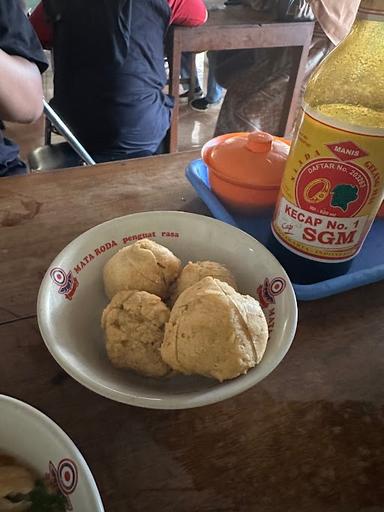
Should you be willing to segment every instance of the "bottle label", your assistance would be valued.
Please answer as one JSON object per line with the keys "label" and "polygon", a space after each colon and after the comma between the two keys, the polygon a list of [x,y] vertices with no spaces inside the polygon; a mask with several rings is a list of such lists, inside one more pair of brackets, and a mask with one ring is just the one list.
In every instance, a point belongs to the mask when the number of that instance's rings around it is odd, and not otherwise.
{"label": "bottle label", "polygon": [[288,159],[272,224],[272,229],[275,236],[282,244],[293,252],[306,258],[322,262],[340,262],[353,258],[361,247],[383,199],[384,185],[384,130],[365,129],[364,133],[353,131],[352,127],[340,121],[333,123],[329,118],[313,112],[306,106],[303,116],[299,132]]}

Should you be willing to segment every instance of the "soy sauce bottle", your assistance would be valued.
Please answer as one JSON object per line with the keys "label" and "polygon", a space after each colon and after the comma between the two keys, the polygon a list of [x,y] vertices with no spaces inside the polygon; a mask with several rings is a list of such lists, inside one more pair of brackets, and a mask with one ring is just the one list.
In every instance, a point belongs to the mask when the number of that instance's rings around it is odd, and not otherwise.
{"label": "soy sauce bottle", "polygon": [[273,218],[270,248],[286,269],[292,280],[297,283],[312,283],[335,277],[347,272],[354,258],[360,250],[369,231],[384,195],[384,0],[362,0],[356,20],[350,33],[340,45],[331,52],[312,75],[305,93],[300,124],[288,158]]}

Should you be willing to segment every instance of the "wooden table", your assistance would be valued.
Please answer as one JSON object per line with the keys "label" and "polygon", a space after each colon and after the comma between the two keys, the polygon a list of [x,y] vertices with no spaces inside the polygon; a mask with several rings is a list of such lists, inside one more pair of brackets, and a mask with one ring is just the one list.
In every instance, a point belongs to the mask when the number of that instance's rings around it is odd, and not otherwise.
{"label": "wooden table", "polygon": [[294,47],[294,58],[281,121],[281,135],[286,135],[290,133],[296,114],[299,95],[304,73],[314,26],[314,22],[293,22],[289,23],[273,22],[253,9],[240,5],[238,6],[228,6],[224,9],[210,11],[206,24],[196,28],[180,27],[175,27],[173,33],[171,58],[170,63],[170,94],[174,96],[175,102],[170,133],[170,152],[177,151],[178,129],[180,60],[182,52],[198,52],[220,50],[259,48],[288,47]]}
{"label": "wooden table", "polygon": [[85,230],[107,219],[137,211],[172,209],[208,213],[184,177],[183,168],[198,152],[190,152],[17,178],[0,179],[0,391],[28,402],[45,412],[69,434],[85,456],[98,484],[107,512],[283,512],[380,512],[384,510],[384,282],[324,300],[299,304],[299,323],[296,337],[286,358],[269,377],[242,395],[208,407],[182,411],[146,410],[123,405],[98,396],[67,376],[53,360],[40,337],[35,315],[36,297],[41,278],[53,257],[71,240]]}

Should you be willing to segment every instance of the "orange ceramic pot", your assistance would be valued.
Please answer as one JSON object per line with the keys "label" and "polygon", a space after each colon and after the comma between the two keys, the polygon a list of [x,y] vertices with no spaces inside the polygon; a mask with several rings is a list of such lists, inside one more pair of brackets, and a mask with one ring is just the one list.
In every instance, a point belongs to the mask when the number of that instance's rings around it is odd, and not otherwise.
{"label": "orange ceramic pot", "polygon": [[288,141],[268,134],[264,132],[242,132],[222,135],[215,138],[206,143],[202,150],[202,157],[209,170],[209,177],[212,190],[226,207],[234,211],[248,215],[253,215],[274,207],[279,189],[290,147]]}

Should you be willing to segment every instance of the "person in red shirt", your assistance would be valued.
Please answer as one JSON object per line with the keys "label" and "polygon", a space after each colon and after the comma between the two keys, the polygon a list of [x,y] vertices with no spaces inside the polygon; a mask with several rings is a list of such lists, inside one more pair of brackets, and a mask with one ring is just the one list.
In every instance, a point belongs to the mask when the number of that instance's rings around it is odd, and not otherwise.
{"label": "person in red shirt", "polygon": [[54,95],[52,105],[97,162],[145,156],[164,152],[164,143],[170,124],[173,103],[173,99],[163,92],[166,82],[164,46],[166,34],[171,24],[194,26],[203,24],[207,18],[207,11],[203,0],[107,0],[43,0],[31,15],[31,21],[43,45],[53,49],[54,63]]}
{"label": "person in red shirt", "polygon": [[170,25],[175,24],[175,25],[196,26],[204,24],[208,17],[208,13],[203,1],[189,0],[167,0],[171,11]]}

